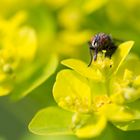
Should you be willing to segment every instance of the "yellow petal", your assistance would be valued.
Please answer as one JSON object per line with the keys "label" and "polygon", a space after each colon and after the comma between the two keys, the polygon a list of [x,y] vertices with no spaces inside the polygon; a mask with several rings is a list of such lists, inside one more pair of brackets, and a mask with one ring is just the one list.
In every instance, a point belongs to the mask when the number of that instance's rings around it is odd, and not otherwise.
{"label": "yellow petal", "polygon": [[73,59],[66,59],[68,60],[63,60],[61,63],[66,66],[73,69],[74,70],[83,76],[84,76],[90,79],[97,80],[98,81],[99,80],[103,80],[102,77],[102,76],[99,70],[95,69],[91,67],[87,67],[89,66],[85,63],[79,60]]}
{"label": "yellow petal", "polygon": [[134,43],[134,41],[128,41],[126,42],[125,42],[119,45],[115,53],[112,57],[113,63],[114,61],[114,66],[113,67],[114,73],[117,73],[118,70],[124,60],[128,54],[132,47]]}

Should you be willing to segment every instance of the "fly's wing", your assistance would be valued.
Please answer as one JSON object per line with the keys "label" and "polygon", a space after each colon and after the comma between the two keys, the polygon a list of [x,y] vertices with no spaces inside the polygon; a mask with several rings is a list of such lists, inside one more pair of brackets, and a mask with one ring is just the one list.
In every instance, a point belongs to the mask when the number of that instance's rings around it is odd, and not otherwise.
{"label": "fly's wing", "polygon": [[121,43],[125,42],[125,40],[116,38],[113,38],[113,41],[116,43]]}
{"label": "fly's wing", "polygon": [[113,42],[113,43],[118,44],[125,42],[126,40],[118,38],[115,38],[111,36],[113,35],[109,34],[110,37]]}

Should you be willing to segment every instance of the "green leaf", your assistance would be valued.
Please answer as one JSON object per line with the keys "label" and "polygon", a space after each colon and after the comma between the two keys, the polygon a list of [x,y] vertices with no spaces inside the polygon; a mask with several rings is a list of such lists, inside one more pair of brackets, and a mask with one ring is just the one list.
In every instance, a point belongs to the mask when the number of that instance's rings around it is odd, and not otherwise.
{"label": "green leaf", "polygon": [[123,106],[118,105],[114,104],[108,104],[107,106],[106,104],[105,112],[104,112],[108,119],[112,122],[126,122],[131,121],[137,118],[138,118],[138,112]]}
{"label": "green leaf", "polygon": [[111,69],[115,72],[113,73],[117,73],[118,70],[126,57],[131,49],[134,43],[134,41],[128,41],[126,42],[125,42],[119,45],[115,53],[112,57],[112,59],[114,63],[113,69]]}
{"label": "green leaf", "polygon": [[138,119],[139,121],[140,117],[140,101],[138,100],[135,101],[130,103],[127,103],[127,107],[131,109],[132,110],[134,115],[134,119]]}
{"label": "green leaf", "polygon": [[73,113],[68,112],[57,107],[49,107],[44,109],[43,109],[38,112],[32,120],[29,125],[29,129],[32,133],[40,135],[68,135],[72,134],[72,132],[70,128],[71,122],[72,117]]}
{"label": "green leaf", "polygon": [[[14,89],[12,93],[14,93],[10,96],[12,96],[12,99],[16,100],[22,98],[28,94],[43,83],[44,82],[54,73],[58,64],[58,59],[56,55],[51,55],[47,61],[45,65],[44,63],[40,66],[37,65],[37,69],[33,67],[35,66],[33,65],[31,66],[31,72],[28,73],[29,72],[25,73],[23,71],[22,75],[21,74],[21,72],[18,76],[20,75],[23,76],[21,78],[25,76],[24,75],[24,74],[26,75],[27,74],[27,76],[24,77],[27,77],[29,78],[27,79],[23,79],[22,81],[19,76],[19,79],[17,79],[17,82]],[[35,69],[34,71],[32,69],[32,68]],[[30,71],[30,67],[29,70],[27,69],[29,71]],[[33,73],[31,73],[32,71],[33,71]]]}
{"label": "green leaf", "polygon": [[140,67],[136,67],[140,65],[140,60],[138,56],[134,54],[131,53],[131,55],[130,53],[126,59],[126,61],[124,61],[124,62],[119,69],[117,73],[117,77],[118,76],[122,77],[123,74],[125,69],[127,69],[131,71],[136,75],[139,75],[140,73]]}
{"label": "green leaf", "polygon": [[88,77],[86,78],[92,79],[97,81],[102,79],[102,76],[99,70],[95,69],[91,67],[87,67],[89,66],[85,63],[79,60],[73,59],[66,59],[68,60],[63,60],[61,63],[66,66],[74,70],[83,76]]}
{"label": "green leaf", "polygon": [[106,125],[107,122],[104,116],[91,116],[87,121],[85,125],[84,123],[84,126],[76,130],[75,134],[79,137],[82,138],[88,138],[95,137],[101,134],[101,133],[104,129]]}
{"label": "green leaf", "polygon": [[57,76],[56,81],[53,88],[53,95],[55,99],[59,106],[60,106],[65,109],[72,111],[84,112],[88,111],[89,108],[91,104],[91,97],[90,88],[88,84],[88,80],[84,77],[80,75],[74,71],[66,69],[59,72]]}
{"label": "green leaf", "polygon": [[124,122],[117,122],[113,123],[116,127],[124,131],[136,130],[140,130],[140,120],[132,120],[134,121]]}

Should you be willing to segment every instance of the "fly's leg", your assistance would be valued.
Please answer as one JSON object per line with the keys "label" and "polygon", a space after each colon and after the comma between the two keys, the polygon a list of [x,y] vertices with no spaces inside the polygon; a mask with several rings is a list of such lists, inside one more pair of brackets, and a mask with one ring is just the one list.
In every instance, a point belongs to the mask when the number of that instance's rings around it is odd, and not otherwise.
{"label": "fly's leg", "polygon": [[90,63],[89,61],[88,67],[92,64],[93,58],[93,54],[94,48],[92,46],[90,40],[88,43],[89,47],[90,59]]}

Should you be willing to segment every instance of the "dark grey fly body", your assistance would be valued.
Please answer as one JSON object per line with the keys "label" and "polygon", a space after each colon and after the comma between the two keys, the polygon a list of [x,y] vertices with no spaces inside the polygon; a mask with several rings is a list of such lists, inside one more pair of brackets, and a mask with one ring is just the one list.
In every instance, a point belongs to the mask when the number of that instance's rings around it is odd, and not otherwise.
{"label": "dark grey fly body", "polygon": [[89,46],[90,54],[91,57],[90,62],[88,66],[90,66],[93,60],[95,61],[97,60],[97,56],[98,52],[102,52],[103,50],[107,51],[105,53],[105,57],[107,57],[111,58],[111,57],[117,48],[117,45],[113,42],[115,42],[115,40],[120,42],[120,40],[112,39],[113,38],[109,35],[104,33],[99,33],[97,34],[91,38],[92,39],[88,42]]}

